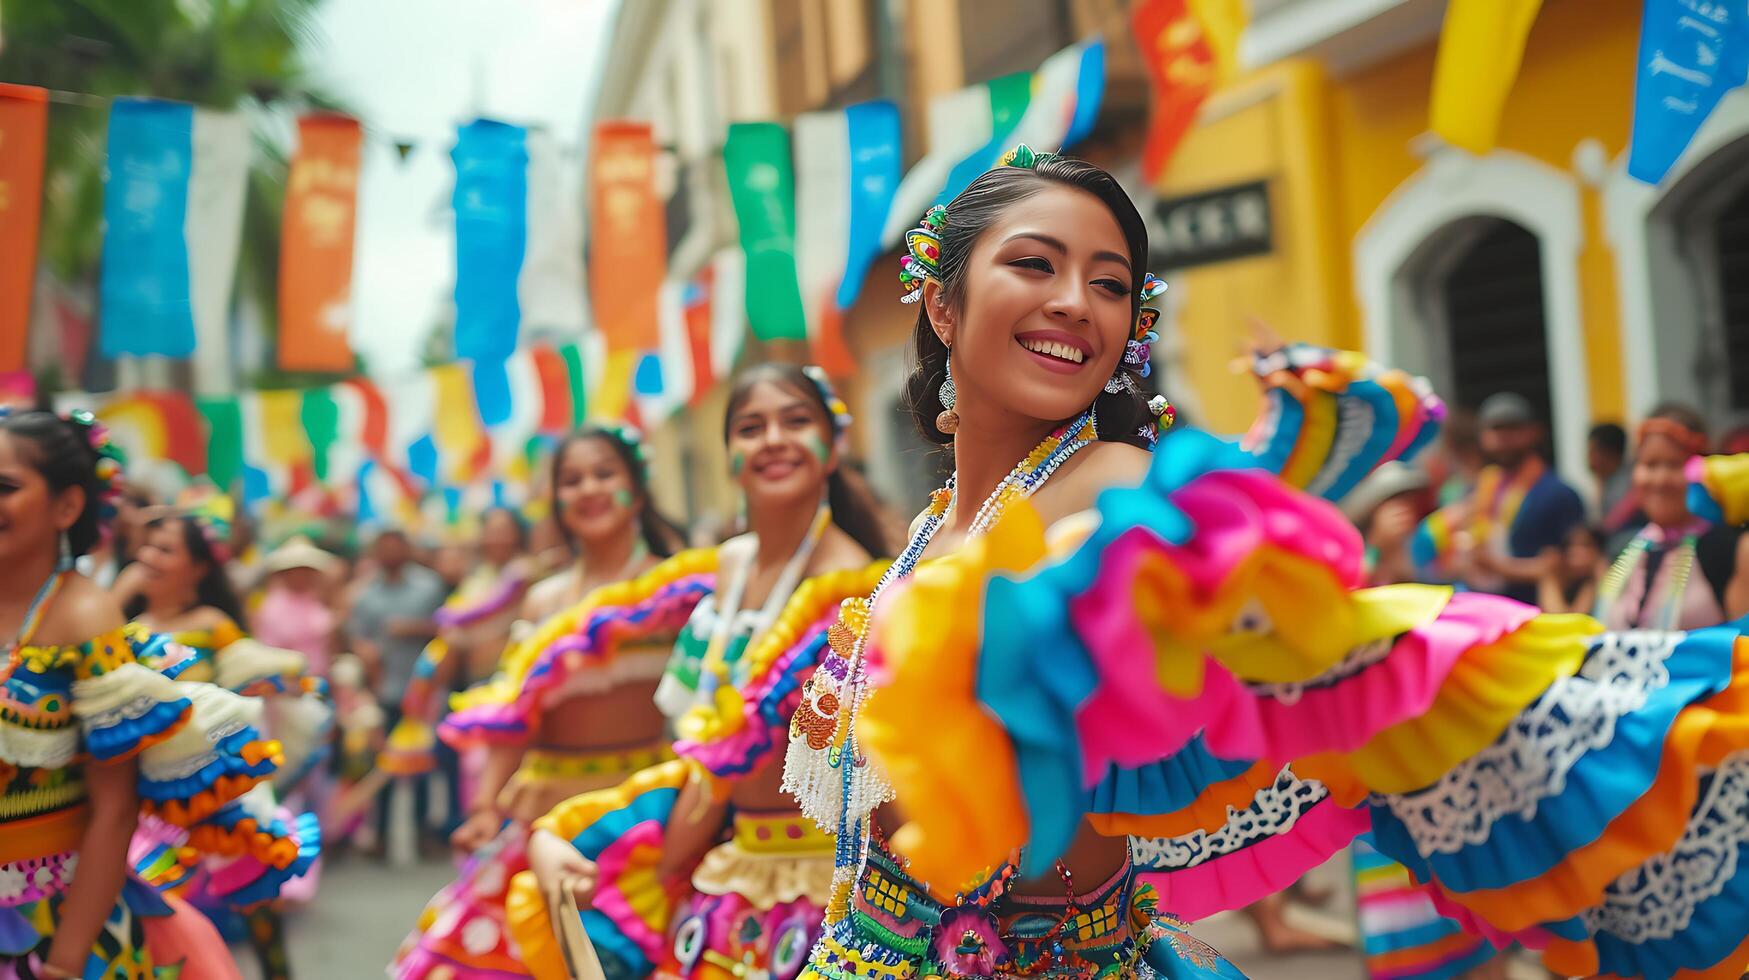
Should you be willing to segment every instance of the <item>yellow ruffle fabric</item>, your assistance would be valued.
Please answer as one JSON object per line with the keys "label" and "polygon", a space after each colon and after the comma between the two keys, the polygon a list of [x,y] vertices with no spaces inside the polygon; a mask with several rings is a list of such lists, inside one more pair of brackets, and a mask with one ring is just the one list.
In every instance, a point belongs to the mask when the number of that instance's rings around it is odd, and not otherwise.
{"label": "yellow ruffle fabric", "polygon": [[[1029,826],[1017,779],[1015,755],[1007,732],[975,699],[982,588],[990,574],[1027,569],[1045,556],[1044,530],[1034,509],[1017,501],[990,532],[972,541],[953,557],[920,565],[910,579],[891,587],[881,604],[891,609],[870,626],[884,662],[870,665],[879,686],[869,696],[856,720],[857,737],[902,799],[930,801],[932,821],[928,835],[909,823],[894,834],[893,845],[910,859],[918,880],[946,883],[961,881],[967,854],[1005,853],[1023,845]],[[929,753],[917,752],[919,742],[930,745]]]}

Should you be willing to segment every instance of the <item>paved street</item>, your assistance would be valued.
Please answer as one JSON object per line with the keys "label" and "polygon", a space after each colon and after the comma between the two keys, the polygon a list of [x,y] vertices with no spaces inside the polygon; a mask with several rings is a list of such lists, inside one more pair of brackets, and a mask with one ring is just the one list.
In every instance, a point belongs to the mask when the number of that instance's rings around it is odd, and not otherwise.
{"label": "paved street", "polygon": [[[430,862],[394,871],[372,860],[353,858],[326,867],[315,906],[297,912],[290,925],[292,962],[297,980],[375,980],[410,927],[424,901],[451,878],[452,870],[446,862]],[[1274,958],[1261,953],[1254,928],[1240,916],[1229,914],[1212,919],[1197,929],[1198,936],[1219,948],[1257,980],[1353,980],[1361,976],[1358,958],[1350,951]],[[1332,902],[1334,912],[1295,918],[1301,924],[1320,928],[1334,935],[1351,934],[1345,892]],[[1346,860],[1341,857],[1315,872],[1319,884],[1346,886]],[[247,976],[255,976],[246,951],[238,949]]]}

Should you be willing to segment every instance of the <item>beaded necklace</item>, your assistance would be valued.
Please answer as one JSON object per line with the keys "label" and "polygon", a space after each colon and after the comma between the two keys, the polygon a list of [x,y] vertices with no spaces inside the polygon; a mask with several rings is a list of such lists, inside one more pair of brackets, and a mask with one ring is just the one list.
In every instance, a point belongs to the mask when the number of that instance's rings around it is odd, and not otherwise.
{"label": "beaded necklace", "polygon": [[[1696,555],[1698,538],[1706,529],[1704,522],[1694,522],[1681,535],[1679,544],[1668,559],[1671,563],[1671,575],[1661,611],[1653,626],[1642,622],[1636,623],[1636,628],[1673,629],[1679,616]],[[1604,620],[1621,596],[1629,579],[1656,544],[1648,533],[1642,531],[1612,564],[1599,585],[1596,616]],[[1648,572],[1641,599],[1642,611],[1654,585],[1652,573]]]}
{"label": "beaded necklace", "polygon": [[[869,692],[864,656],[869,612],[889,584],[912,574],[931,540],[945,522],[956,501],[956,479],[952,478],[931,496],[931,505],[908,543],[865,601],[846,605],[844,625],[853,631],[854,640],[838,699],[836,750],[830,745],[823,754],[827,766],[837,771],[838,798],[832,811],[822,812],[816,792],[823,789],[823,772],[795,772],[795,765],[786,766],[785,788],[796,794],[808,814],[823,823],[836,824],[834,886],[827,917],[830,922],[847,912],[849,896],[868,856],[870,816],[878,806],[892,799],[892,789],[878,771],[856,750],[855,719]],[[1097,439],[1097,421],[1091,409],[1047,436],[1010,471],[975,512],[967,537],[979,535],[994,524],[1011,501],[1030,497],[1075,453]],[[998,889],[991,889],[989,900],[994,901]]]}

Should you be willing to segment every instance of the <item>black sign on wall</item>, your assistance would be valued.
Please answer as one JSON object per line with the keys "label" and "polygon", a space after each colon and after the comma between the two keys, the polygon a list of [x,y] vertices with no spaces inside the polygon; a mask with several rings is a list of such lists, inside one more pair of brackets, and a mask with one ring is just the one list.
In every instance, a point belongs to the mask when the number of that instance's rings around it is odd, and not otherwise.
{"label": "black sign on wall", "polygon": [[1156,203],[1157,226],[1151,244],[1150,264],[1161,269],[1176,269],[1269,253],[1272,249],[1272,221],[1267,181],[1258,181],[1195,194],[1162,199]]}

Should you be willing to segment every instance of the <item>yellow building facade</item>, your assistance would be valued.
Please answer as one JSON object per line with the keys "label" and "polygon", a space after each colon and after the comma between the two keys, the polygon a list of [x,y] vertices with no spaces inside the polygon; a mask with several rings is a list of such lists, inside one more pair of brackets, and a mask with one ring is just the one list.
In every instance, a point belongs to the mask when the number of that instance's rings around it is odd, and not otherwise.
{"label": "yellow building facade", "polygon": [[1558,463],[1572,477],[1583,472],[1584,434],[1593,421],[1634,419],[1661,398],[1681,397],[1723,421],[1749,398],[1715,362],[1729,359],[1736,328],[1728,271],[1733,248],[1717,241],[1744,183],[1721,172],[1742,170],[1738,146],[1747,122],[1738,96],[1728,99],[1664,186],[1648,188],[1625,175],[1642,4],[1628,0],[1545,0],[1501,121],[1498,148],[1481,158],[1444,145],[1427,131],[1437,29],[1384,58],[1332,59],[1312,50],[1244,73],[1211,98],[1155,187],[1157,216],[1168,226],[1175,203],[1262,181],[1268,190],[1268,245],[1256,254],[1168,269],[1183,395],[1214,429],[1233,431],[1255,413],[1255,393],[1229,373],[1254,318],[1287,337],[1367,350],[1381,360],[1428,374],[1450,401],[1470,408],[1493,390],[1521,389],[1549,413]]}

